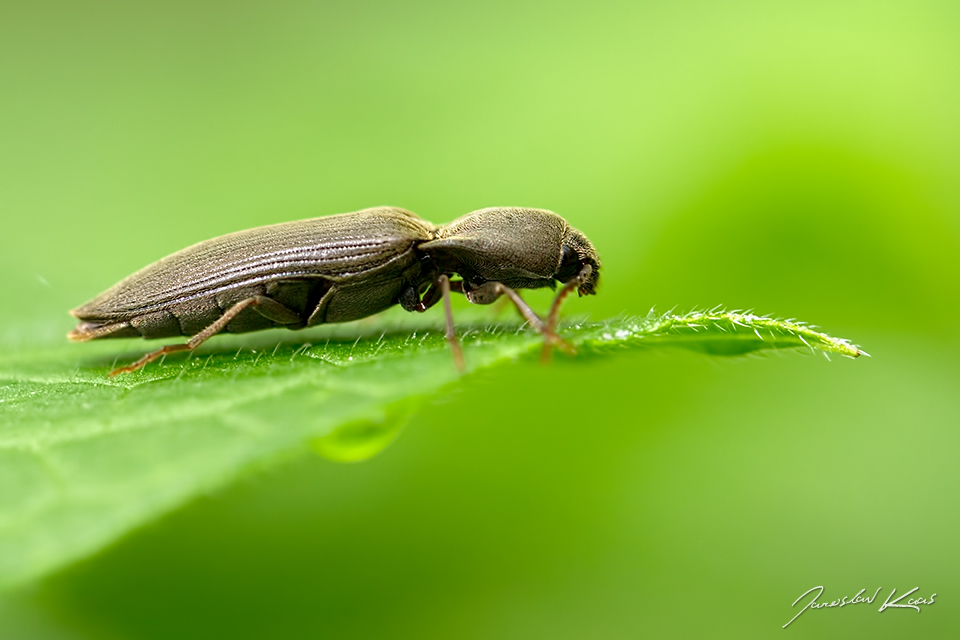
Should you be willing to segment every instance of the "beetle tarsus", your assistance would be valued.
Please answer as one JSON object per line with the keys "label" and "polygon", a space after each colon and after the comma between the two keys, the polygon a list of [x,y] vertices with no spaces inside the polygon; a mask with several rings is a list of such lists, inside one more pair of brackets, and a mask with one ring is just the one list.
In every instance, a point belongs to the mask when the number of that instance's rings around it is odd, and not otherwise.
{"label": "beetle tarsus", "polygon": [[108,374],[111,378],[122,373],[130,373],[138,370],[157,359],[170,353],[188,350],[192,350],[188,343],[165,346],[155,351],[148,353],[132,364],[114,369]]}

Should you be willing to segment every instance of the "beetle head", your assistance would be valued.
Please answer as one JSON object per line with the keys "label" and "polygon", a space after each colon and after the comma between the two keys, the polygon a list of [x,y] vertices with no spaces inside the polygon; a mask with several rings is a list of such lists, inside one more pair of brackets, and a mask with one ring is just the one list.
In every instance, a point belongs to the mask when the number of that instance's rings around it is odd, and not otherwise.
{"label": "beetle head", "polygon": [[595,295],[599,278],[600,262],[598,254],[588,239],[579,230],[568,226],[561,245],[561,258],[559,267],[554,275],[555,279],[561,282],[567,282],[581,274],[586,265],[592,267],[577,287],[578,295]]}
{"label": "beetle head", "polygon": [[596,251],[584,235],[568,225],[562,217],[550,211],[524,208],[489,208],[470,213],[439,229],[435,240],[419,244],[419,248],[437,261],[442,271],[460,273],[468,286],[487,281],[496,281],[515,289],[553,286],[556,281],[567,282],[578,276],[585,265],[592,266],[591,272],[578,287],[579,294],[594,294],[598,279],[600,264]]}

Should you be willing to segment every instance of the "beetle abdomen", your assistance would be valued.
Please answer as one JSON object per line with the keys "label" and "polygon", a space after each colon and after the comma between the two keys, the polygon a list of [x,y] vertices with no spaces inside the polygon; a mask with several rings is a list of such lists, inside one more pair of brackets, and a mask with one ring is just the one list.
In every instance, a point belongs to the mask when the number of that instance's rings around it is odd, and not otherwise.
{"label": "beetle abdomen", "polygon": [[72,339],[81,341],[95,339],[131,337],[141,337],[147,339],[196,335],[223,315],[230,307],[250,297],[261,296],[275,301],[294,314],[298,320],[294,322],[281,322],[267,317],[252,308],[243,311],[224,328],[225,332],[242,333],[277,327],[296,329],[304,327],[318,303],[329,290],[332,284],[325,279],[315,278],[299,280],[283,280],[269,283],[235,288],[227,291],[169,304],[163,308],[136,315],[120,322],[81,322],[70,335]]}

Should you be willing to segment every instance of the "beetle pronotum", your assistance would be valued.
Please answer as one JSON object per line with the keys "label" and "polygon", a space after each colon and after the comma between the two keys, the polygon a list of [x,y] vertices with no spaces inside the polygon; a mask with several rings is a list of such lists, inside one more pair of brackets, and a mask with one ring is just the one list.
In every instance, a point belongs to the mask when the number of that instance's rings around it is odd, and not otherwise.
{"label": "beetle pronotum", "polygon": [[[67,336],[74,341],[127,337],[158,338],[174,336],[193,336],[185,343],[165,346],[110,374],[134,371],[167,353],[195,349],[210,337],[223,331],[239,333],[277,327],[295,329],[364,318],[398,304],[408,311],[423,312],[443,299],[446,317],[446,333],[457,367],[463,370],[463,355],[456,337],[450,305],[450,292],[462,293],[473,304],[489,304],[505,294],[531,326],[545,337],[544,354],[552,347],[570,348],[556,333],[559,308],[565,297],[575,289],[582,295],[595,293],[600,267],[599,257],[588,239],[557,214],[544,210],[521,208],[488,208],[471,213],[438,228],[405,209],[382,207],[355,212],[262,227],[230,234],[193,245],[147,266],[70,313],[81,321]],[[555,286],[562,284],[545,319],[541,319],[514,290]]]}

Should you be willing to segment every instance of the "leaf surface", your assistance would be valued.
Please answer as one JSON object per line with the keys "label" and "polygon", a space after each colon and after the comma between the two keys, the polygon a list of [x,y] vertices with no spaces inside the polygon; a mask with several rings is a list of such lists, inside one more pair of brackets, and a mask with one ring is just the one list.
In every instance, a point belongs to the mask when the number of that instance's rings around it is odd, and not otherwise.
{"label": "leaf surface", "polygon": [[[434,326],[354,323],[309,334],[310,342],[269,342],[265,336],[223,337],[189,357],[171,358],[136,373],[108,378],[119,351],[140,347],[145,343],[107,341],[45,349],[31,348],[0,354],[0,586],[19,585],[100,549],[136,527],[255,470],[302,452],[309,447],[334,460],[355,461],[372,457],[395,439],[405,420],[422,402],[461,380],[441,332]],[[676,346],[713,354],[736,355],[767,349],[801,348],[855,357],[863,352],[847,341],[833,338],[802,324],[742,313],[699,312],[683,315],[654,315],[562,327],[562,335],[577,348],[579,358],[600,357],[614,350]],[[543,345],[539,336],[521,327],[500,325],[471,329],[462,336],[469,373],[482,368],[503,367],[520,358],[537,357]],[[135,358],[134,352],[124,351],[120,361]]]}

